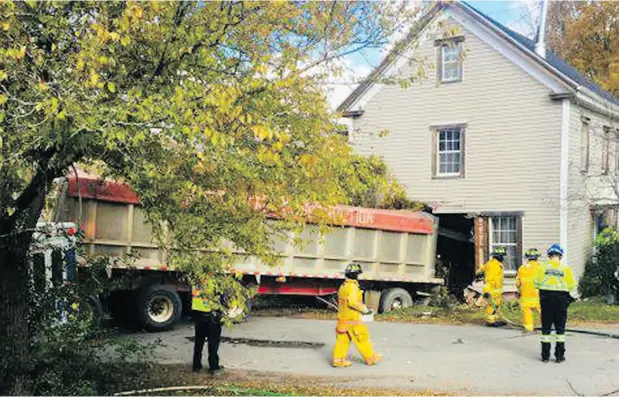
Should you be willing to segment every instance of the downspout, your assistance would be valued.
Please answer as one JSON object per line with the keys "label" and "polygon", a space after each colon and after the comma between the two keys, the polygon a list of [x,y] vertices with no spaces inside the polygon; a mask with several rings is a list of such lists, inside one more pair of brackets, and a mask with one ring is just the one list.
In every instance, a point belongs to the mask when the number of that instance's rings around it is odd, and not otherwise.
{"label": "downspout", "polygon": [[571,103],[569,98],[562,99],[562,112],[561,135],[560,142],[561,144],[560,159],[560,243],[564,251],[563,259],[564,263],[569,263],[568,253],[568,212],[569,208],[568,195],[569,165],[569,157],[570,105]]}

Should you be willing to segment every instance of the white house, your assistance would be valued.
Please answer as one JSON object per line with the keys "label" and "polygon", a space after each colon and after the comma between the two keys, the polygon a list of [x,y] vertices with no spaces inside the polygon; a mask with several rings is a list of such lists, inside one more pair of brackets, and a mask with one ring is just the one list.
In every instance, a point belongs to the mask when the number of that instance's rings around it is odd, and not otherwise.
{"label": "white house", "polygon": [[[505,265],[507,275],[513,275],[521,262],[524,249],[535,247],[544,252],[551,243],[561,243],[566,253],[564,258],[579,275],[592,252],[598,210],[616,205],[619,200],[612,183],[615,177],[619,180],[619,147],[615,136],[618,132],[619,99],[595,85],[574,68],[544,48],[543,41],[535,42],[505,27],[465,3],[434,4],[407,39],[405,50],[390,54],[338,108],[349,120],[349,137],[358,154],[382,156],[400,182],[405,185],[409,198],[429,203],[443,226],[438,248],[443,259],[457,264],[465,278],[472,276],[473,266],[483,263],[494,246],[505,246],[510,253]],[[398,84],[384,83],[383,77],[404,77],[417,74],[418,63],[426,60],[426,75],[405,88]]]}

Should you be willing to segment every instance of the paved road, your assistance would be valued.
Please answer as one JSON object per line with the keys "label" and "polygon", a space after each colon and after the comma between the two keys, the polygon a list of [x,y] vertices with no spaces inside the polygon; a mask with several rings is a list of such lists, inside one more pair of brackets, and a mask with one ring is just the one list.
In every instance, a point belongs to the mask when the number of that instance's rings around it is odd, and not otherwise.
{"label": "paved road", "polygon": [[[350,368],[335,369],[330,366],[334,337],[334,321],[292,319],[269,317],[253,317],[246,323],[224,330],[224,336],[231,339],[222,344],[220,351],[222,364],[231,369],[265,371],[289,374],[333,377],[333,385],[444,390],[453,393],[575,395],[568,385],[568,379],[576,391],[586,395],[599,395],[619,389],[619,340],[578,334],[568,334],[566,360],[563,364],[539,362],[539,340],[537,335],[522,336],[518,330],[496,329],[474,326],[427,325],[377,322],[368,324],[376,350],[385,355],[385,361],[374,367],[369,367],[356,360]],[[138,334],[131,336],[145,341],[160,337],[166,345],[157,351],[158,360],[163,363],[190,363],[193,331],[191,324],[183,324],[173,331],[157,334]],[[358,357],[356,350],[351,346],[350,357]]]}

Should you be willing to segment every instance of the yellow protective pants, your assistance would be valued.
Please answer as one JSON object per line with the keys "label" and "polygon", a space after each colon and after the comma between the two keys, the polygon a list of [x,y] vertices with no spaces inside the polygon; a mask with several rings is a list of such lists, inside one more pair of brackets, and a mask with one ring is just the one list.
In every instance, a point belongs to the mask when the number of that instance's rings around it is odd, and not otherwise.
{"label": "yellow protective pants", "polygon": [[487,317],[487,323],[492,324],[496,323],[499,319],[500,310],[502,302],[502,295],[491,294],[491,301],[487,299],[486,304],[485,310]]}
{"label": "yellow protective pants", "polygon": [[521,308],[523,315],[523,326],[526,332],[530,332],[534,331],[534,311],[541,315],[541,311],[539,306],[532,306],[522,305]]}
{"label": "yellow protective pants", "polygon": [[339,324],[336,328],[336,341],[333,354],[333,366],[340,367],[349,366],[350,362],[347,360],[347,356],[351,340],[352,340],[366,363],[366,364],[371,365],[375,364],[383,357],[375,353],[371,342],[369,332],[367,328],[364,324]]}

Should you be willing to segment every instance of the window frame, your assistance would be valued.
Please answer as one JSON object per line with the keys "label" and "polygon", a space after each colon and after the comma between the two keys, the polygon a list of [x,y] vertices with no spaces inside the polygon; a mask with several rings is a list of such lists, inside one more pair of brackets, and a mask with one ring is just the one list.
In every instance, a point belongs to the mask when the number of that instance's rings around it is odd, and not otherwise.
{"label": "window frame", "polygon": [[[437,48],[437,80],[439,84],[449,84],[463,81],[463,48],[464,36],[455,36],[455,37],[440,39],[435,41],[435,45]],[[458,51],[455,63],[457,67],[458,75],[456,78],[446,80],[444,77],[444,48],[457,48]]]}
{"label": "window frame", "polygon": [[[451,124],[432,126],[431,128],[433,137],[432,138],[432,163],[431,167],[432,171],[432,179],[446,179],[465,178],[465,173],[466,133],[467,125],[462,123],[463,124]],[[460,157],[459,172],[440,173],[440,168],[441,152],[445,153],[445,150],[441,151],[439,147],[440,143],[440,132],[447,130],[458,130],[459,134],[460,149],[459,150]],[[451,150],[452,153],[457,151]]]}
{"label": "window frame", "polygon": [[[515,247],[515,268],[513,269],[507,268],[504,262],[504,274],[514,276],[516,275],[518,269],[522,264],[523,249],[522,244],[523,240],[522,223],[522,213],[495,213],[488,215],[488,248],[488,253],[491,253],[494,246],[501,246],[506,247],[511,246]],[[516,243],[494,243],[494,224],[493,220],[499,218],[514,218]]]}
{"label": "window frame", "polygon": [[614,143],[614,171],[615,175],[619,175],[619,129],[615,129],[613,137],[612,136]]}
{"label": "window frame", "polygon": [[589,172],[590,156],[590,119],[586,117],[581,117],[581,123],[582,121],[581,130],[581,173],[585,174]]}
{"label": "window frame", "polygon": [[611,127],[607,126],[603,126],[603,141],[604,139],[602,153],[601,172],[602,175],[608,175],[610,168],[610,143]]}

